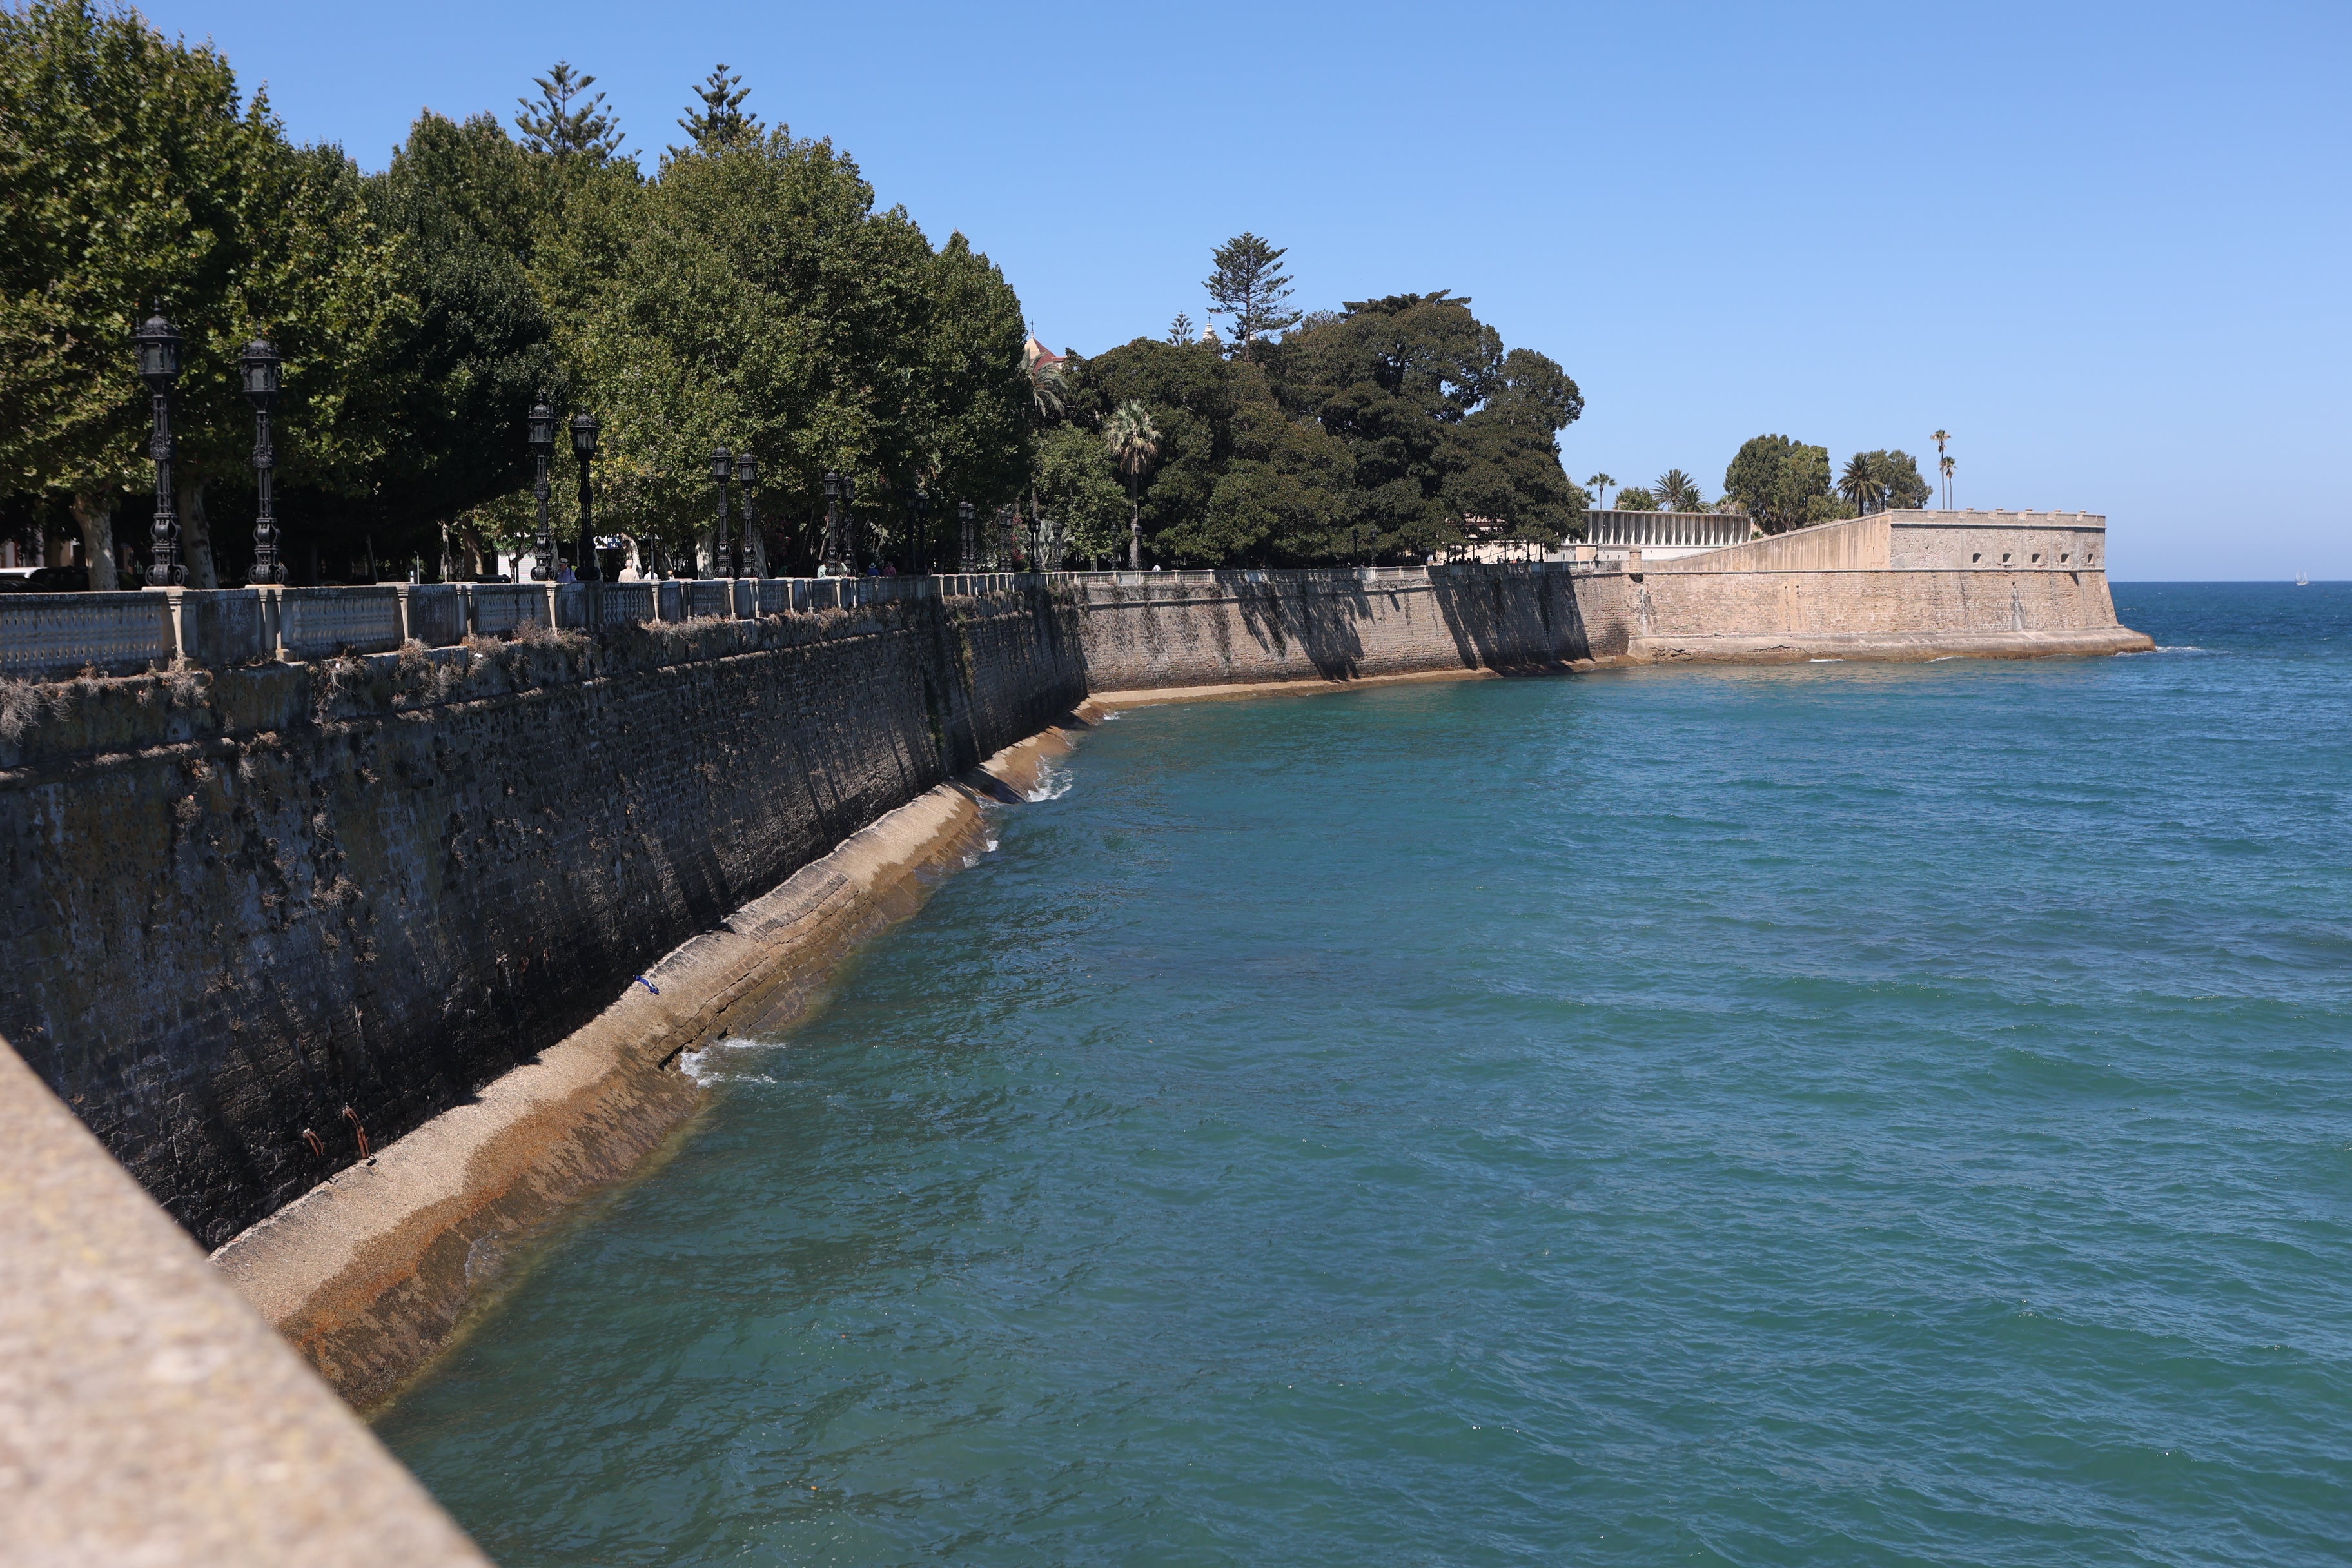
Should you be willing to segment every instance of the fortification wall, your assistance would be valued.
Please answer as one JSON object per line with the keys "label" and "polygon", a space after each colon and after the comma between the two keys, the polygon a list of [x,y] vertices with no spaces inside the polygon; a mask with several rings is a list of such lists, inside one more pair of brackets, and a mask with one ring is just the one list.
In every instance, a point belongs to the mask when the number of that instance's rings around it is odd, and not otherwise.
{"label": "fortification wall", "polygon": [[1890,566],[1900,569],[1969,571],[2011,569],[2021,570],[2105,571],[2105,518],[2085,513],[1989,511],[1923,511],[1881,514],[1892,518]]}
{"label": "fortification wall", "polygon": [[1084,574],[1072,577],[1091,689],[1098,692],[1537,667],[1623,653],[1627,628],[1614,594],[1595,591],[1563,562],[1521,565],[1351,569],[1301,572],[1199,572]]}
{"label": "fortification wall", "polygon": [[2137,651],[2150,640],[2116,624],[2105,569],[2105,519],[2091,514],[1896,511],[1831,523],[1696,556],[1635,567],[1622,591],[1631,627],[1626,652],[1634,660],[1778,659],[1821,657],[1899,658],[1965,654],[1997,656]]}
{"label": "fortification wall", "polygon": [[1898,571],[1684,573],[1659,570],[1628,582],[1629,657],[1640,661],[1752,660],[1823,657],[1899,658],[1974,654],[1994,656],[2137,651],[2151,645],[2143,635],[2117,626],[2104,573]]}
{"label": "fortification wall", "polygon": [[2151,646],[2146,637],[2117,626],[2104,571],[2079,563],[2104,557],[2104,523],[2066,515],[1944,514],[1881,514],[1662,563],[1576,563],[1319,572],[1118,574],[1074,578],[1091,689],[1106,692],[1538,667],[1591,661],[1772,661],[1820,657],[1906,658],[2137,651]]}
{"label": "fortification wall", "polygon": [[0,690],[0,1033],[176,1218],[207,1244],[218,1244],[360,1157],[362,1133],[378,1149],[579,1028],[655,960],[899,805],[1050,723],[1086,695],[1076,612],[1035,582],[971,598],[911,597],[845,609],[631,627],[306,663],[200,668]]}

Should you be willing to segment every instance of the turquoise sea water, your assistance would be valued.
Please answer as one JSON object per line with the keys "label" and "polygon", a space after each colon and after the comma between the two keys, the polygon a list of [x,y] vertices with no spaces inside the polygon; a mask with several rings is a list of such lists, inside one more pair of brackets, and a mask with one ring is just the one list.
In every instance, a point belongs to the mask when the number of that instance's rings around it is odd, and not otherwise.
{"label": "turquoise sea water", "polygon": [[1133,711],[1087,739],[1055,799],[999,816],[1000,847],[857,963],[827,1011],[788,1038],[709,1052],[720,1091],[708,1123],[660,1169],[564,1223],[464,1344],[380,1422],[381,1434],[505,1564],[2323,1563],[2352,1552],[2352,586],[2122,586],[2121,615],[2174,651],[2122,659],[1667,670],[1424,686]]}

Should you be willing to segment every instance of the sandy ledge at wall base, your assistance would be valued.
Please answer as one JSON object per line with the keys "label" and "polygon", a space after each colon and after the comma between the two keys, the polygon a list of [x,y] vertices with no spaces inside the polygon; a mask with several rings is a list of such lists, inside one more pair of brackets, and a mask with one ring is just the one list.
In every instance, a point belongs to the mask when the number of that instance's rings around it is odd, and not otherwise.
{"label": "sandy ledge at wall base", "polygon": [[1035,789],[1039,770],[1105,710],[1090,700],[1059,726],[996,753],[961,784],[942,784],[879,818],[712,930],[676,948],[599,1016],[568,1038],[238,1236],[212,1255],[231,1285],[352,1404],[365,1409],[388,1398],[445,1343],[534,1226],[653,1157],[704,1102],[702,1090],[676,1066],[681,1054],[727,1031],[784,1029],[814,1005],[840,960],[891,923],[914,914],[936,881],[968,863],[985,840],[982,799],[1016,802]]}

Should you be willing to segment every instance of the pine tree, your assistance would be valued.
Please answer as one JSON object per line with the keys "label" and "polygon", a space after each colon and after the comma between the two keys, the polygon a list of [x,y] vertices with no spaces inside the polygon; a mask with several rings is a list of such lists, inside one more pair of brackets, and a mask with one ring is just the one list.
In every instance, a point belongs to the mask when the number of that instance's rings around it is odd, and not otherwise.
{"label": "pine tree", "polygon": [[700,105],[676,122],[688,132],[696,151],[711,152],[730,144],[760,136],[765,128],[758,117],[745,112],[741,107],[750,91],[723,62],[717,65],[705,82],[694,89]]}
{"label": "pine tree", "polygon": [[1194,328],[1190,314],[1180,310],[1173,319],[1170,328],[1167,341],[1172,344],[1181,345],[1189,343],[1192,339]]}
{"label": "pine tree", "polygon": [[1211,314],[1231,315],[1237,353],[1254,360],[1258,341],[1286,331],[1301,320],[1301,312],[1285,308],[1292,291],[1290,280],[1278,265],[1287,249],[1275,247],[1246,230],[1213,251],[1216,270],[1203,284],[1214,302]]}
{"label": "pine tree", "polygon": [[533,79],[542,94],[537,103],[520,98],[516,122],[525,142],[535,151],[562,158],[583,153],[600,163],[614,156],[620,149],[621,133],[616,122],[604,111],[605,95],[584,96],[597,79],[592,75],[575,75],[567,61],[558,60],[547,77]]}

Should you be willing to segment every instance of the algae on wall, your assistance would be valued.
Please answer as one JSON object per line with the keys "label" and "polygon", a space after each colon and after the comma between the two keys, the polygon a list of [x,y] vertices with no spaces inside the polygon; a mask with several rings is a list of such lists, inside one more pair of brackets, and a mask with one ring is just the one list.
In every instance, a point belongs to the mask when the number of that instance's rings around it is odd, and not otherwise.
{"label": "algae on wall", "polygon": [[[0,751],[0,1032],[173,1214],[211,1246],[568,1035],[608,1003],[647,962],[779,882],[869,821],[1064,714],[1086,694],[1068,605],[1034,588],[964,603],[915,600],[854,610],[640,627],[593,641],[572,633],[332,662],[79,681],[42,689],[39,710]],[[950,657],[951,610],[966,616],[978,657]]]}

